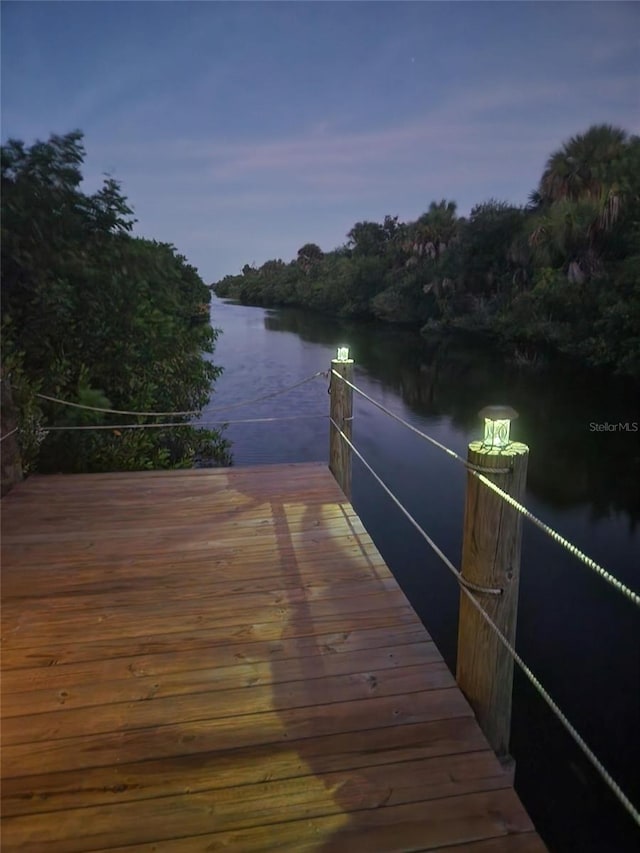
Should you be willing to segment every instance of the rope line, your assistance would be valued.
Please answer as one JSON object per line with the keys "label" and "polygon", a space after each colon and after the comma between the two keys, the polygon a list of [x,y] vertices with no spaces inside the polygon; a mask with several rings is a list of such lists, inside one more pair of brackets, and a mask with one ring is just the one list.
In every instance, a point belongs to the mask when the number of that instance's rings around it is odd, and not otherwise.
{"label": "rope line", "polygon": [[[455,452],[413,425],[371,397],[348,380],[332,368],[332,374],[339,378],[353,390],[389,416],[422,438],[428,441],[461,463],[467,468],[471,470],[480,470],[479,467],[474,465]],[[506,468],[502,469],[490,469],[492,473],[498,474],[502,473],[506,474],[511,472],[511,468]]]}
{"label": "rope line", "polygon": [[591,558],[586,555],[579,549],[560,534],[532,513],[523,505],[482,474],[471,471],[482,483],[497,494],[536,526],[548,535],[586,565],[600,577],[637,606],[640,606],[640,595],[631,589]]}
{"label": "rope line", "polygon": [[[306,420],[319,419],[327,419],[330,417],[326,414],[312,414],[308,415],[299,415],[255,418],[227,420],[205,422],[214,425],[224,424],[228,425],[248,423],[260,423],[284,421]],[[201,425],[197,423],[192,425],[196,428]]]}
{"label": "rope line", "polygon": [[[119,410],[108,408],[94,407],[63,400],[52,396],[38,393],[34,396],[53,402],[70,407],[107,414],[115,414],[148,417],[166,417],[193,416],[201,414],[201,410],[174,411],[170,412],[144,411]],[[320,371],[298,382],[279,390],[237,403],[218,408],[209,414],[213,415],[272,398],[301,386],[321,376],[327,376],[327,371]]]}
{"label": "rope line", "polygon": [[412,425],[358,388],[332,368],[332,375],[339,378],[352,389],[379,409],[412,431],[441,449],[449,455],[458,460],[464,462],[465,460],[452,450]]}
{"label": "rope line", "polygon": [[[449,455],[462,462],[470,473],[478,478],[488,487],[573,555],[635,605],[640,607],[640,595],[626,585],[594,560],[586,555],[578,548],[540,519],[506,492],[482,474],[488,469],[483,469],[470,463],[462,457],[433,438],[412,425],[396,414],[379,403],[332,369],[332,374],[341,379],[350,387],[382,411],[421,437],[443,450]],[[491,474],[508,473],[511,469],[491,469]]]}
{"label": "rope line", "polygon": [[463,587],[463,592],[480,614],[518,665],[527,679],[538,692],[580,748],[604,781],[633,819],[640,827],[640,813],[618,784],[572,724],[533,672],[524,662],[513,646],[501,631],[489,615],[469,591]]}
{"label": "rope line", "polygon": [[[533,686],[634,821],[640,826],[640,813],[532,671],[472,593],[497,596],[503,593],[502,589],[482,587],[467,580],[391,491],[333,419],[328,419],[344,441],[416,530],[453,575],[464,593]],[[485,485],[586,565],[600,577],[640,607],[640,596],[532,513],[525,507],[484,475],[485,469],[470,463],[458,454],[411,424],[378,402],[331,368],[331,372],[320,371],[288,387],[244,401],[219,408],[209,414],[214,415],[275,397],[299,387],[321,376],[337,376],[353,390],[379,409],[404,426],[460,462]],[[327,415],[304,415],[237,420],[207,421],[195,424],[182,422],[151,424],[95,425],[58,426],[45,427],[45,431],[72,430],[111,430],[182,427],[197,428],[220,424],[260,423],[293,420],[327,418]],[[62,400],[48,395],[36,394],[41,399],[79,409],[103,413],[147,417],[174,417],[199,415],[201,410],[175,412],[141,412],[93,407]],[[17,427],[0,437],[0,443],[20,431]],[[509,473],[511,468],[490,470],[492,474]]]}
{"label": "rope line", "polygon": [[335,422],[330,419],[333,425],[344,440],[393,501],[441,559],[458,581],[464,593],[518,665],[526,677],[580,748],[604,781],[636,823],[640,826],[640,813],[593,751],[588,745],[551,696],[482,606],[472,594],[473,591],[492,594],[501,594],[501,590],[486,589],[467,582],[452,563],[389,489]]}
{"label": "rope line", "polygon": [[498,596],[503,593],[503,589],[482,587],[471,582],[464,578],[460,572],[420,525],[417,521],[392,492],[370,465],[332,418],[329,420],[343,439],[404,515],[417,531],[425,540],[454,576],[460,585],[482,594]]}
{"label": "rope line", "polygon": [[[308,377],[282,389],[247,400],[219,408],[208,414],[214,416],[220,413],[269,399],[295,389],[321,376],[330,377],[331,382],[334,375],[373,405],[420,437],[426,440],[463,464],[470,473],[477,477],[487,486],[549,536],[635,605],[640,607],[640,595],[634,591],[527,509],[483,474],[488,470],[470,463],[454,451],[416,427],[371,397],[332,368],[330,371],[319,371]],[[37,394],[40,398],[70,407],[109,414],[120,414],[145,417],[186,416],[200,415],[200,410],[192,410],[180,412],[141,412],[93,407],[62,400],[49,395]],[[66,427],[58,426],[46,427],[52,431],[64,430],[107,429],[117,430],[124,429],[193,426],[193,424],[173,423],[160,424],[73,426]],[[240,421],[205,422],[194,426],[215,425],[219,423],[255,423],[276,421],[275,417]],[[492,474],[509,473],[511,468],[491,469]],[[0,442],[16,433],[17,429],[1,437]]]}
{"label": "rope line", "polygon": [[108,430],[145,429],[154,428],[158,429],[178,427],[191,427],[195,429],[218,425],[225,425],[249,423],[256,423],[310,419],[328,419],[328,415],[319,414],[315,415],[286,416],[277,417],[211,421],[206,421],[194,423],[188,422],[136,424],[101,425],[72,425],[68,426],[56,425],[44,427],[45,431]]}

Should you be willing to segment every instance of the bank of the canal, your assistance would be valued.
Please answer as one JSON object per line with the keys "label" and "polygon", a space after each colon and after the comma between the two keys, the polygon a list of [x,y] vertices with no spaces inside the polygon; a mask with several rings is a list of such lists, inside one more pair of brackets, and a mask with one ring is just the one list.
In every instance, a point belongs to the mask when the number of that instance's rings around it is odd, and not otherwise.
{"label": "bank of the canal", "polygon": [[[338,344],[349,344],[356,362],[356,383],[376,399],[463,456],[468,443],[479,436],[478,410],[488,403],[507,402],[520,412],[512,434],[531,448],[526,504],[539,516],[632,587],[637,588],[640,557],[640,434],[632,426],[640,423],[640,405],[636,390],[626,384],[556,369],[531,372],[509,364],[496,355],[458,344],[432,345],[416,334],[387,327],[349,324],[295,309],[274,310],[241,306],[213,298],[212,323],[223,330],[213,360],[225,367],[203,421],[212,418],[217,408],[281,389],[319,370],[326,370]],[[640,801],[638,721],[640,717],[638,611],[537,529],[525,523],[517,649],[634,801]],[[517,673],[515,686],[512,750],[517,762],[516,786],[537,827],[553,852],[622,853],[638,849],[634,826],[543,703]],[[370,463],[453,561],[460,561],[465,469],[356,396],[353,439]],[[356,461],[352,500],[366,527],[448,662],[455,669],[458,591],[453,579]],[[229,419],[305,416],[299,420],[229,425],[235,465],[327,460],[327,381],[319,379],[288,393],[228,414]],[[599,426],[628,423],[630,431]]]}

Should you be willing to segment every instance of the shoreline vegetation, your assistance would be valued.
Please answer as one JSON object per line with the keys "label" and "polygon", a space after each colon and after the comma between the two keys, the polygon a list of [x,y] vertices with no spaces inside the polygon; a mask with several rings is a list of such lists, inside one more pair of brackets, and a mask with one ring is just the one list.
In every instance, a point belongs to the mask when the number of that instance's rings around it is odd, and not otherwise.
{"label": "shoreline vegetation", "polygon": [[[28,146],[11,138],[2,149],[2,380],[10,389],[18,425],[17,437],[24,472],[71,473],[190,467],[195,464],[230,464],[229,444],[219,431],[193,427],[188,415],[167,418],[101,412],[102,408],[135,412],[200,412],[208,401],[215,381],[222,371],[204,356],[213,353],[219,330],[212,329],[209,318],[210,289],[173,245],[131,236],[134,217],[117,181],[107,176],[99,190],[89,196],[80,190],[85,153],[81,132],[77,131]],[[41,398],[39,393],[87,408],[73,408]],[[169,422],[181,424],[173,428],[139,428]],[[47,431],[52,426],[75,428]]]}
{"label": "shoreline vegetation", "polygon": [[432,202],[426,212],[410,223],[388,214],[382,223],[365,221],[354,224],[344,245],[325,253],[314,242],[303,245],[292,261],[270,260],[258,267],[246,263],[240,275],[229,275],[209,286],[220,297],[261,306],[297,306],[344,318],[375,320],[417,328],[430,338],[453,333],[471,334],[501,348],[515,364],[534,368],[556,356],[640,381],[640,138],[611,125],[595,125],[567,141],[549,157],[539,183],[523,208],[492,199],[474,207],[467,218],[458,216],[454,201]]}

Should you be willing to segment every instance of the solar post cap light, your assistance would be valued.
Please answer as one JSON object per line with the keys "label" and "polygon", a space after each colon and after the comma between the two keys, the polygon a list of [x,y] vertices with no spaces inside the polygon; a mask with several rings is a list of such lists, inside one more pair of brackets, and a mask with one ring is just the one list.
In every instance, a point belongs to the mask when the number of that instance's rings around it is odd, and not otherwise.
{"label": "solar post cap light", "polygon": [[345,346],[339,346],[337,352],[336,361],[343,362],[349,362],[349,347]]}
{"label": "solar post cap light", "polygon": [[508,406],[488,406],[479,411],[479,417],[484,419],[484,427],[483,448],[489,448],[499,450],[506,448],[510,443],[510,421],[518,417],[518,413],[512,408]]}

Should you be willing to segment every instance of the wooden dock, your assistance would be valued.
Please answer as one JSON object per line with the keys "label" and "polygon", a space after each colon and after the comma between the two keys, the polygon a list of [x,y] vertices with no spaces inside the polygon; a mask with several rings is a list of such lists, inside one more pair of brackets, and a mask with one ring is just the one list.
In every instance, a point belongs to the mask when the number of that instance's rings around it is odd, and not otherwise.
{"label": "wooden dock", "polygon": [[382,853],[433,850],[463,853],[542,853],[545,848],[445,664],[351,507],[324,465],[303,464],[215,470],[31,477],[2,500],[3,541],[2,776],[2,853],[98,851],[185,853],[194,851]]}

